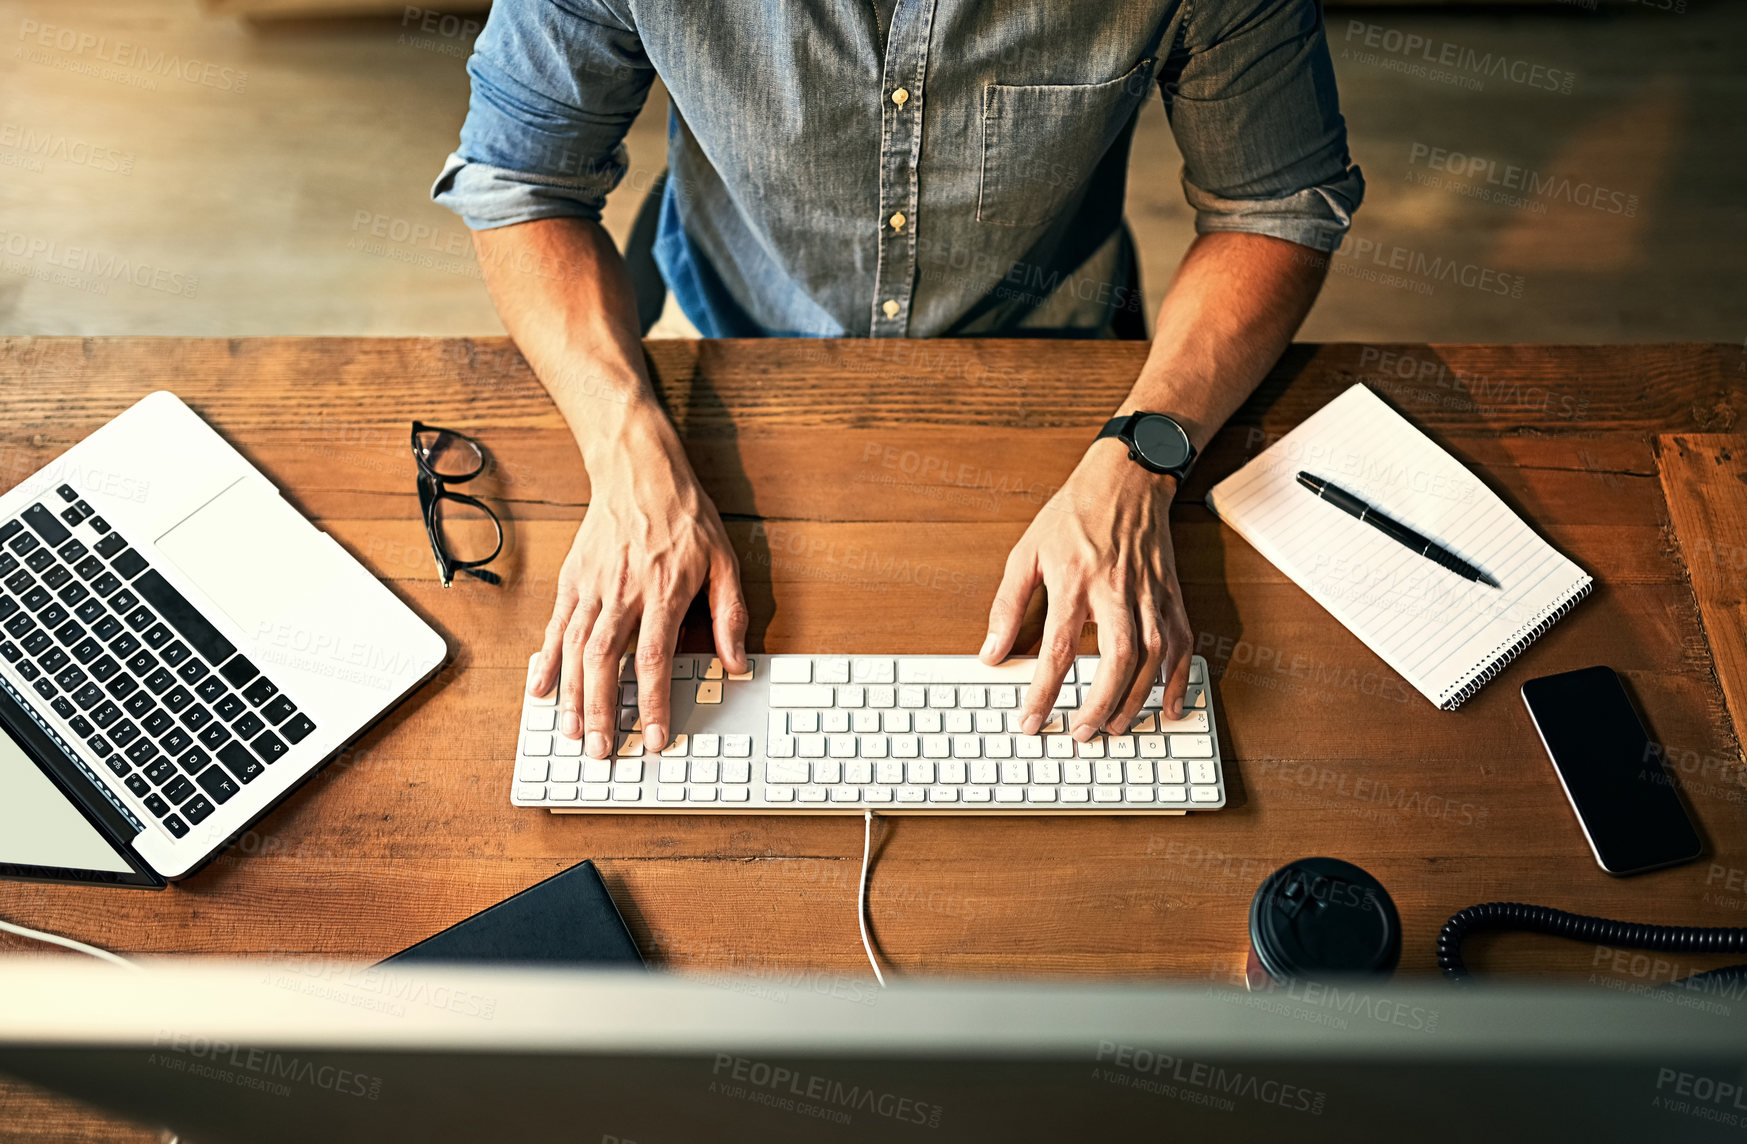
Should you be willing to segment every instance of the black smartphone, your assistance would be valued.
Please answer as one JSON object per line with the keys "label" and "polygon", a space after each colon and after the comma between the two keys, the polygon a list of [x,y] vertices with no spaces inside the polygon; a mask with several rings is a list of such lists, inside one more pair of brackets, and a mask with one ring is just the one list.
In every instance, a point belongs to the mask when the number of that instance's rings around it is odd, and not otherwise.
{"label": "black smartphone", "polygon": [[1604,665],[1533,679],[1522,685],[1522,696],[1598,863],[1610,874],[1621,876],[1687,862],[1699,856],[1702,844],[1662,759],[1662,752],[1655,748],[1617,673]]}

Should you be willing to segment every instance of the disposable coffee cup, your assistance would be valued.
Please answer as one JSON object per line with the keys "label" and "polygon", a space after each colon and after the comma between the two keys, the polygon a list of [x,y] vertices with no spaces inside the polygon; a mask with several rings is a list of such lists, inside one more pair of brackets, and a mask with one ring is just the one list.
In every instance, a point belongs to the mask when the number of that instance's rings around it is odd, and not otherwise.
{"label": "disposable coffee cup", "polygon": [[1293,980],[1339,980],[1370,976],[1389,977],[1398,963],[1402,944],[1399,914],[1385,887],[1366,871],[1350,863],[1329,857],[1312,857],[1291,862],[1266,878],[1252,900],[1249,922],[1250,945],[1246,976],[1251,991],[1266,990]]}

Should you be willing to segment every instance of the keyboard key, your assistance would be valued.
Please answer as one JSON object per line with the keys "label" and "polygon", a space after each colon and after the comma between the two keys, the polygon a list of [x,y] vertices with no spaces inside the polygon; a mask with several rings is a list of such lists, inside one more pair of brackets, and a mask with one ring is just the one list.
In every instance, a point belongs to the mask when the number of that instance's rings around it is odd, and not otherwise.
{"label": "keyboard key", "polygon": [[[120,665],[110,656],[101,654],[87,665],[93,678],[101,683],[106,681],[120,670]],[[75,652],[75,659],[80,658],[81,652],[76,647]]]}
{"label": "keyboard key", "polygon": [[7,546],[11,552],[19,556],[25,555],[38,547],[39,543],[36,536],[30,533],[20,533]]}
{"label": "keyboard key", "polygon": [[806,684],[812,682],[812,663],[808,657],[791,656],[793,657],[775,657],[770,660],[770,682],[774,684]]}
{"label": "keyboard key", "polygon": [[[177,684],[162,696],[162,702],[171,712],[179,712],[193,702],[194,696],[185,688]],[[147,681],[148,687],[152,686],[152,681],[149,677]],[[167,674],[161,667],[158,671]]]}
{"label": "keyboard key", "polygon": [[130,774],[123,780],[128,789],[137,796],[143,797],[151,792],[151,788],[144,778],[137,774]]}
{"label": "keyboard key", "polygon": [[[237,655],[222,664],[218,671],[234,687],[244,687],[257,676],[258,670],[252,662],[243,656]],[[556,695],[556,689],[554,689],[554,700]],[[216,658],[213,662],[220,662]]]}
{"label": "keyboard key", "polygon": [[91,583],[92,591],[99,596],[109,598],[121,585],[121,580],[109,571],[105,571]]}
{"label": "keyboard key", "polygon": [[231,796],[236,794],[240,788],[233,778],[215,765],[196,775],[195,781],[201,783],[201,789],[213,797],[213,801],[221,805],[231,801]]}
{"label": "keyboard key", "polygon": [[72,647],[72,655],[75,661],[81,664],[89,664],[102,653],[102,645],[90,637],[86,637]]}
{"label": "keyboard key", "polygon": [[134,692],[138,686],[137,681],[130,675],[120,674],[108,683],[107,690],[113,698],[121,699],[125,698]]}
{"label": "keyboard key", "polygon": [[111,568],[125,580],[131,580],[148,567],[147,562],[136,550],[129,548],[111,560]]}
{"label": "keyboard key", "polygon": [[154,613],[144,606],[139,606],[128,612],[125,617],[127,625],[135,632],[140,632],[149,627],[155,622],[156,618]]}
{"label": "keyboard key", "polygon": [[217,752],[218,757],[225,767],[243,784],[250,782],[264,771],[263,765],[237,742],[233,741],[221,747]]}
{"label": "keyboard key", "polygon": [[86,681],[87,677],[85,672],[76,665],[67,667],[56,675],[55,679],[61,688],[70,691],[75,690]]}
{"label": "keyboard key", "polygon": [[193,741],[192,736],[185,730],[180,727],[175,727],[161,737],[160,741],[165,750],[170,754],[179,756],[191,749]]}
{"label": "keyboard key", "polygon": [[228,722],[248,710],[241,697],[231,692],[224,692],[220,698],[214,702],[213,707],[219,716]]}
{"label": "keyboard key", "polygon": [[105,565],[95,556],[89,555],[75,565],[74,570],[82,579],[89,581],[103,571]]}
{"label": "keyboard key", "polygon": [[[265,761],[269,763],[275,762],[285,754],[288,749],[287,745],[272,731],[266,731],[255,737],[250,746]],[[622,762],[638,760],[619,760]]]}
{"label": "keyboard key", "polygon": [[136,739],[140,733],[138,727],[131,720],[123,719],[108,728],[108,739],[117,746],[124,747]]}
{"label": "keyboard key", "polygon": [[[169,628],[161,623],[155,623],[140,635],[146,645],[154,649],[163,648],[166,643],[172,639],[172,634]],[[170,662],[170,657],[167,650],[164,657],[166,662]]]}
{"label": "keyboard key", "polygon": [[152,759],[157,753],[155,746],[151,741],[142,739],[126,750],[126,755],[136,765],[144,765]]}
{"label": "keyboard key", "polygon": [[201,731],[198,737],[203,746],[210,750],[217,750],[231,738],[231,732],[220,723],[214,722]]}
{"label": "keyboard key", "polygon": [[90,712],[92,721],[99,727],[107,728],[110,724],[121,718],[122,713],[119,707],[111,700],[105,699]]}
{"label": "keyboard key", "polygon": [[85,638],[86,632],[85,628],[75,620],[69,619],[54,630],[55,638],[64,646],[71,646]]}
{"label": "keyboard key", "polygon": [[51,546],[58,546],[70,538],[71,534],[51,511],[38,502],[25,509],[21,515],[24,522],[46,542]]}
{"label": "keyboard key", "polygon": [[229,694],[221,678],[215,675],[208,675],[200,681],[194,689],[196,696],[210,704]]}
{"label": "keyboard key", "polygon": [[100,535],[108,533],[111,528],[110,524],[103,518],[99,516],[92,516],[89,520],[89,524],[92,529]]}
{"label": "keyboard key", "polygon": [[125,614],[133,611],[139,604],[139,599],[131,590],[123,589],[110,598],[109,605],[118,612]]}
{"label": "keyboard key", "polygon": [[91,737],[95,729],[91,723],[84,716],[74,715],[69,720],[69,725],[76,735],[82,738],[87,738]]}
{"label": "keyboard key", "polygon": [[196,825],[205,820],[216,808],[204,795],[197,795],[181,806],[180,810],[190,823]]}
{"label": "keyboard key", "polygon": [[[64,483],[55,490],[64,502],[73,504],[78,498],[77,493],[71,485]],[[16,531],[18,527],[17,522],[10,522],[8,527]],[[0,532],[0,539],[5,539],[5,534]]]}
{"label": "keyboard key", "polygon": [[155,785],[163,785],[177,775],[174,765],[168,758],[159,757],[146,767],[143,772],[147,779]]}
{"label": "keyboard key", "polygon": [[1206,735],[1171,735],[1170,740],[1171,753],[1173,757],[1189,759],[1194,758],[1211,758],[1213,753],[1211,738]]}
{"label": "keyboard key", "polygon": [[0,645],[0,658],[4,658],[8,662],[15,663],[22,657],[22,650],[15,644],[10,641],[2,641]]}
{"label": "keyboard key", "polygon": [[[210,663],[223,663],[236,653],[235,645],[220,632],[175,588],[166,581],[155,569],[138,578],[133,587]],[[240,680],[232,680],[233,685],[240,686],[248,681],[248,676]]]}
{"label": "keyboard key", "polygon": [[174,837],[179,838],[185,837],[190,829],[188,825],[180,815],[172,813],[162,820],[165,827]]}
{"label": "keyboard key", "polygon": [[213,718],[210,710],[200,703],[195,703],[186,710],[182,712],[180,717],[182,724],[191,731],[198,731],[209,723]]}
{"label": "keyboard key", "polygon": [[208,667],[197,659],[191,658],[192,654],[185,643],[176,639],[163,649],[160,654],[164,662],[173,669],[177,669],[184,680],[190,683],[196,682],[208,673]]}
{"label": "keyboard key", "polygon": [[[261,715],[270,725],[276,726],[296,711],[295,705],[285,696],[281,695],[274,698],[262,708]],[[548,730],[552,728],[530,728]]]}
{"label": "keyboard key", "polygon": [[73,699],[82,710],[89,710],[100,702],[108,703],[102,692],[95,684],[87,683],[73,694]]}
{"label": "keyboard key", "polygon": [[278,693],[278,687],[263,675],[243,690],[243,696],[252,706],[259,707],[265,703]]}
{"label": "keyboard key", "polygon": [[265,724],[256,713],[249,712],[237,719],[232,726],[233,732],[241,739],[252,739],[264,729]]}
{"label": "keyboard key", "polygon": [[39,663],[47,671],[52,673],[58,672],[70,662],[70,657],[59,648],[51,648],[39,656]]}

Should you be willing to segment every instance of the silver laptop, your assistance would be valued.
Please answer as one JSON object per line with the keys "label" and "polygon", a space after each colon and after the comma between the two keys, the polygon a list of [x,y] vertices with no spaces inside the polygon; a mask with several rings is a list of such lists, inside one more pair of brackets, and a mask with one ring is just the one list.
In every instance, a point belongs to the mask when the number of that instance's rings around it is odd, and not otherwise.
{"label": "silver laptop", "polygon": [[156,391],[0,498],[0,872],[0,876],[160,887],[194,871],[438,669],[447,655],[444,640],[339,545],[284,501],[276,488],[177,397]]}

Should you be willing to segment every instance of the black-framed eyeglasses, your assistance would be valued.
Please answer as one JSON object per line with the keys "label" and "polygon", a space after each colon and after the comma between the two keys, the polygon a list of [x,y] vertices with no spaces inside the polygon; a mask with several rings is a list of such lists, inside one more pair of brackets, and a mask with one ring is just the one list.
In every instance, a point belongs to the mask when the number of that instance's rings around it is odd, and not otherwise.
{"label": "black-framed eyeglasses", "polygon": [[[501,583],[499,576],[481,568],[501,554],[504,534],[497,514],[480,499],[450,490],[447,485],[466,482],[478,476],[485,468],[485,454],[478,442],[466,434],[413,421],[411,443],[418,470],[418,487],[424,522],[444,588],[451,587],[454,575],[460,571],[492,585]],[[487,551],[487,521],[494,538]]]}

